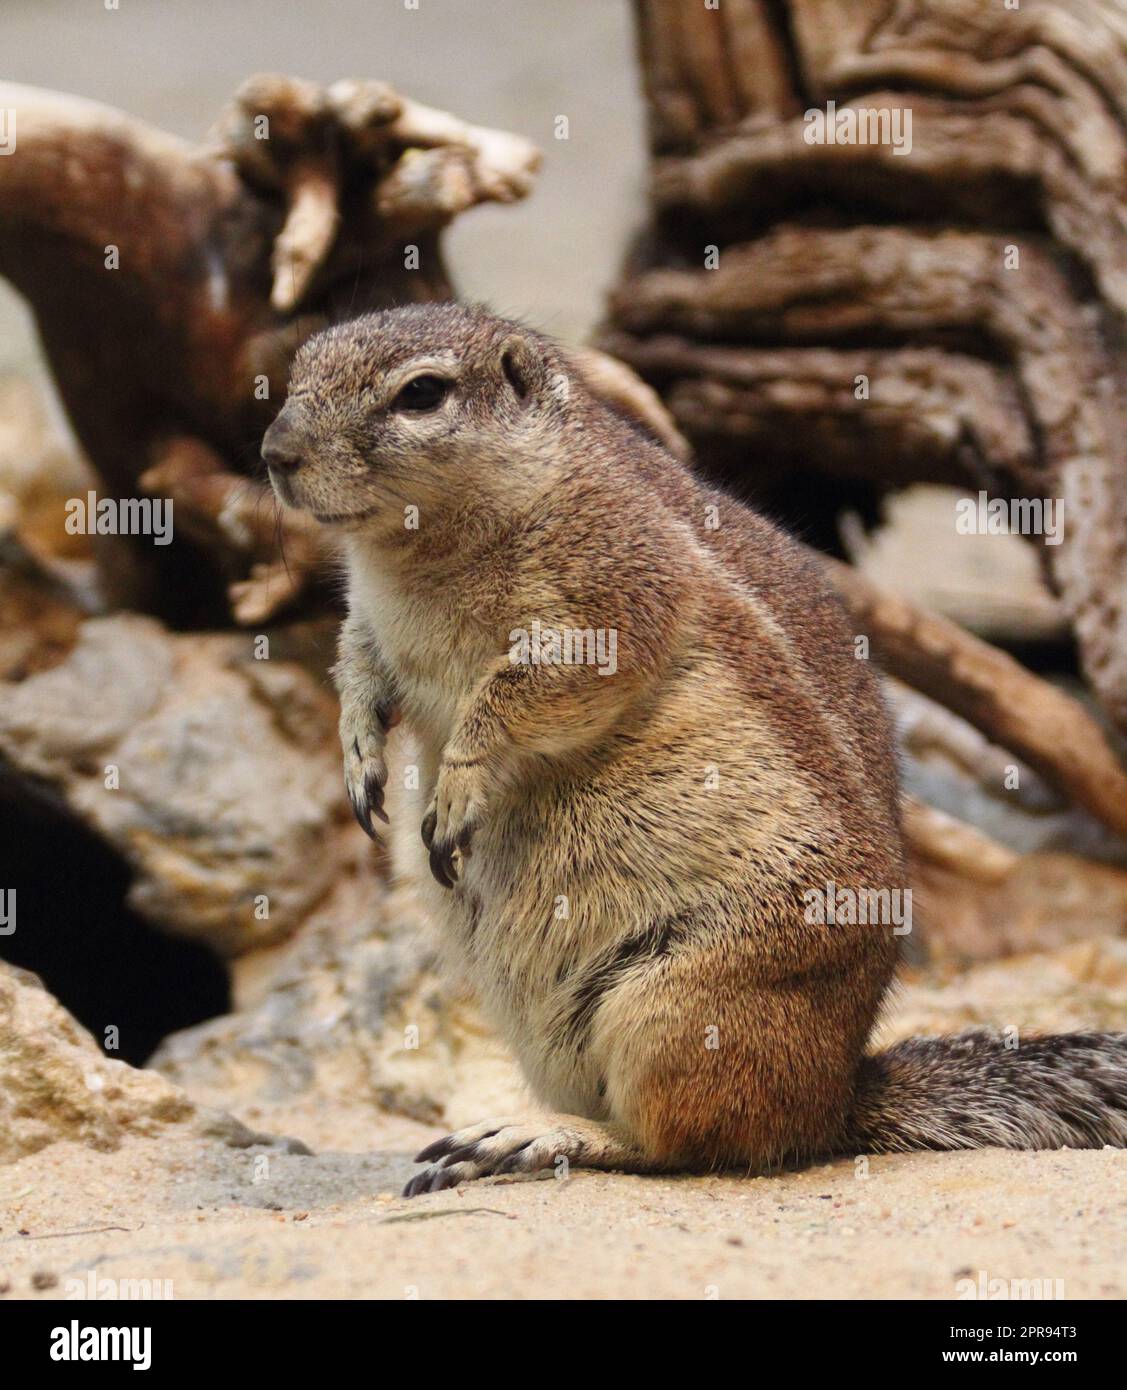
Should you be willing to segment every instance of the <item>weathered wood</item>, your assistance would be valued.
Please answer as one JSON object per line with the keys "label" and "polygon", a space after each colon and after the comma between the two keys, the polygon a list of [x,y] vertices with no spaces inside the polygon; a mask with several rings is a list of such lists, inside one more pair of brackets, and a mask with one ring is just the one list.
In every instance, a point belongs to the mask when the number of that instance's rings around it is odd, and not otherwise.
{"label": "weathered wood", "polygon": [[826,558],[827,573],[849,606],[859,632],[870,637],[873,655],[887,671],[961,716],[999,745],[1014,752],[1043,777],[1122,836],[1127,837],[1127,773],[1099,724],[1077,700],[1031,673],[1010,656],[936,614],[925,612],[874,586],[855,569]]}
{"label": "weathered wood", "polygon": [[[651,116],[652,216],[613,295],[601,346],[622,356],[659,390],[706,467],[735,472],[740,447],[747,452],[745,487],[795,466],[892,486],[922,480],[953,483],[1000,497],[1050,497],[1064,500],[1064,544],[1044,547],[1045,565],[1075,631],[1085,673],[1112,719],[1127,729],[1127,394],[1127,14],[1121,5],[1088,0],[1027,0],[1017,9],[957,0],[746,0],[711,10],[663,0],[636,0],[643,78]],[[887,112],[874,142],[818,142],[808,114]],[[891,139],[893,118],[911,122],[911,141]],[[863,374],[868,394],[852,394]]]}
{"label": "weathered wood", "polygon": [[1010,373],[970,355],[936,348],[842,350],[714,345],[671,333],[653,337],[612,330],[602,335],[603,346],[659,387],[674,418],[709,454],[713,441],[732,442],[747,450],[746,477],[752,484],[788,465],[804,466],[812,458],[822,470],[898,485],[942,479],[977,487],[1000,469],[1032,470],[1036,453],[1023,401]]}

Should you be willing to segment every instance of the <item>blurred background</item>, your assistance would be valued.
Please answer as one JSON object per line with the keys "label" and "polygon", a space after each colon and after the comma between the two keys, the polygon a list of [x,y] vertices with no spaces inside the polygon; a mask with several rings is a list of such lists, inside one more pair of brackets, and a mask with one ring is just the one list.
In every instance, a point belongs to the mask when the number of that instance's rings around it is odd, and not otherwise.
{"label": "blurred background", "polygon": [[[204,138],[223,105],[248,74],[274,71],[326,83],[345,77],[381,77],[420,102],[454,112],[468,122],[523,134],[545,155],[533,196],[510,207],[485,206],[456,221],[444,238],[447,260],[460,293],[572,342],[584,337],[598,316],[603,295],[615,275],[629,232],[640,219],[645,163],[643,113],[628,0],[423,0],[408,10],[402,0],[337,0],[329,7],[250,0],[121,0],[122,10],[106,10],[101,0],[5,0],[0,18],[4,75],[8,80],[73,93],[115,106],[193,142]],[[30,318],[20,299],[0,280],[0,370],[22,366],[36,349]],[[569,117],[569,139],[555,139],[555,119]]]}

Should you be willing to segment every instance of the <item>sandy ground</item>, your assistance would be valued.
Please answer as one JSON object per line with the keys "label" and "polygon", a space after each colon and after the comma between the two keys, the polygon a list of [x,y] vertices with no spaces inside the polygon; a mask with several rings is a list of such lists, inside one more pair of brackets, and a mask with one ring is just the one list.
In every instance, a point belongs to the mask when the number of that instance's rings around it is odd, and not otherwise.
{"label": "sandy ground", "polygon": [[309,1158],[233,1151],[205,1141],[131,1141],[111,1155],[62,1144],[3,1169],[0,1178],[0,1288],[8,1298],[70,1298],[93,1279],[170,1281],[173,1298],[676,1299],[738,1298],[955,1299],[960,1278],[1061,1281],[1064,1298],[1121,1298],[1127,1291],[1127,1225],[1121,1152],[957,1153],[872,1158],[863,1176],[851,1158],[776,1177],[643,1177],[574,1171],[568,1179],[494,1179],[407,1202],[396,1195],[413,1169],[410,1154],[439,1131],[386,1117],[370,1128],[368,1152],[324,1152]]}
{"label": "sandy ground", "polygon": [[[496,1178],[406,1202],[397,1195],[414,1170],[412,1155],[445,1130],[379,1111],[343,1059],[326,1067],[342,1084],[270,1099],[270,1087],[192,1085],[198,1102],[227,1107],[255,1131],[301,1138],[315,1153],[300,1157],[188,1138],[178,1125],[156,1140],[133,1138],[109,1154],[62,1142],[0,1169],[0,1299],[65,1298],[99,1280],[170,1281],[173,1298],[671,1299],[739,1298],[956,1299],[960,1280],[1036,1281],[1067,1299],[1127,1296],[1127,1150],[929,1153],[841,1160],[775,1176],[643,1177],[572,1170],[570,1177]],[[1106,938],[979,965],[908,973],[875,1045],[912,1033],[946,1033],[974,1024],[1017,1027],[1020,1032],[1126,1027],[1127,941]],[[447,1121],[455,1127],[515,1108],[512,1069],[480,1061],[460,1084]]]}

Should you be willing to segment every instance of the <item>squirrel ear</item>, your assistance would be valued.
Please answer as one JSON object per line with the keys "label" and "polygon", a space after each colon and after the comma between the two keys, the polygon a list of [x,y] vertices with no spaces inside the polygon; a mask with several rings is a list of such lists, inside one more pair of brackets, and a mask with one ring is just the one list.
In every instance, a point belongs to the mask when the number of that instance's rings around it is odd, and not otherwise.
{"label": "squirrel ear", "polygon": [[520,402],[526,401],[543,377],[544,365],[540,357],[528,340],[513,334],[502,344],[499,368]]}

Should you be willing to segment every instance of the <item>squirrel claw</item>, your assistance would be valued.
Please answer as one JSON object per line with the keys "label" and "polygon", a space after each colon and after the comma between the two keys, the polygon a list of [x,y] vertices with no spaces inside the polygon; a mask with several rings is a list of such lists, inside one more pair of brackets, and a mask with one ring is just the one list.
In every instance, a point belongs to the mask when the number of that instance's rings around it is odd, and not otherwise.
{"label": "squirrel claw", "polygon": [[453,863],[454,845],[448,840],[434,841],[437,822],[437,810],[433,808],[424,817],[421,827],[421,834],[424,845],[428,850],[431,872],[439,884],[447,888],[452,888],[457,879],[457,873]]}
{"label": "squirrel claw", "polygon": [[559,1115],[495,1119],[460,1130],[429,1145],[418,1154],[414,1162],[428,1165],[410,1179],[403,1192],[404,1198],[437,1192],[480,1177],[536,1173],[549,1168],[566,1175],[566,1167],[561,1169],[560,1161],[597,1166],[629,1166],[632,1156],[625,1146],[614,1148],[608,1134],[598,1125],[572,1116]]}
{"label": "squirrel claw", "polygon": [[452,888],[459,879],[461,865],[457,860],[466,861],[471,857],[471,841],[482,820],[484,803],[479,784],[480,770],[474,763],[444,763],[431,805],[423,819],[421,829],[423,842],[430,854],[430,867],[435,878],[443,887]]}
{"label": "squirrel claw", "polygon": [[355,736],[345,741],[345,787],[355,818],[370,839],[378,840],[372,821],[373,815],[386,825],[390,823],[384,808],[384,789],[388,776],[388,770],[382,756],[382,737],[377,741],[369,735],[362,741]]}
{"label": "squirrel claw", "polygon": [[464,860],[471,857],[470,846],[474,828],[473,824],[464,826],[455,838],[434,839],[437,819],[436,812],[430,811],[422,822],[422,839],[429,852],[429,861],[432,874],[441,885],[452,889],[459,879],[458,857]]}
{"label": "squirrel claw", "polygon": [[368,836],[375,841],[379,839],[371,822],[374,814],[385,826],[391,823],[383,807],[384,803],[383,788],[372,774],[365,778],[363,791],[360,797],[355,797],[349,787],[349,798],[356,820]]}
{"label": "squirrel claw", "polygon": [[432,874],[441,885],[447,888],[453,888],[458,879],[458,872],[454,862],[455,847],[448,839],[432,844],[429,859]]}

